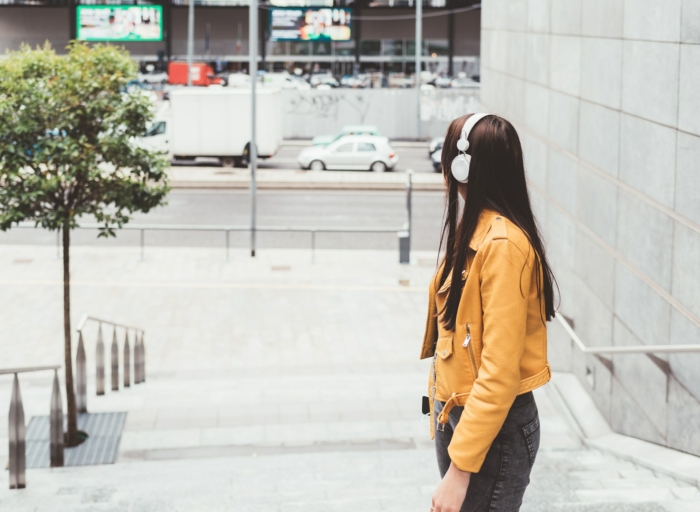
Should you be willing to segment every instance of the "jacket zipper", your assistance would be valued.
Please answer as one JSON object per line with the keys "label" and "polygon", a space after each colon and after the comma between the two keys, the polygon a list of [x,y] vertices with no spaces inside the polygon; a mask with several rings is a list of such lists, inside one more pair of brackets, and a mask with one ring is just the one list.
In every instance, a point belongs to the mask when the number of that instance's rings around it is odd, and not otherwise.
{"label": "jacket zipper", "polygon": [[471,362],[475,380],[478,376],[478,375],[473,348],[471,343],[471,331],[470,324],[466,324],[466,330],[467,334],[463,346],[468,348],[469,353]]}

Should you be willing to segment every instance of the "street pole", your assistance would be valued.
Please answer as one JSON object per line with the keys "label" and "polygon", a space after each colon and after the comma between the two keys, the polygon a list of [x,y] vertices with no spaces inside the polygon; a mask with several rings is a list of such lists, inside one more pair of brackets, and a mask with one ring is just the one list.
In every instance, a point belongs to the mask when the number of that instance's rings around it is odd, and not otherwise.
{"label": "street pole", "polygon": [[194,39],[194,0],[189,0],[188,17],[188,29],[187,52],[187,73],[188,71],[187,83],[188,87],[192,87],[192,71]]}
{"label": "street pole", "polygon": [[251,257],[255,257],[256,243],[256,175],[257,159],[256,136],[256,89],[257,67],[258,45],[258,0],[250,0],[249,11],[249,74],[251,81],[251,134],[249,146],[249,157],[251,177],[250,180],[251,204]]}
{"label": "street pole", "polygon": [[416,139],[420,139],[421,135],[420,124],[421,120],[420,116],[421,82],[420,78],[421,70],[422,44],[422,0],[415,0],[416,4],[415,50],[415,78],[417,102],[416,135]]}

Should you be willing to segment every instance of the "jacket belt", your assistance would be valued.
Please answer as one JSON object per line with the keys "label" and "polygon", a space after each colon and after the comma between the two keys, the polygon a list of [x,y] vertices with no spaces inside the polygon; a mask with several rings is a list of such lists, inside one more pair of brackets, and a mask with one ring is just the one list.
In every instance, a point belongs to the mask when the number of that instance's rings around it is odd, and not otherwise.
{"label": "jacket belt", "polygon": [[440,424],[444,425],[448,422],[449,418],[449,414],[452,408],[456,406],[464,406],[464,403],[466,403],[466,399],[471,393],[452,393],[451,397],[446,401],[437,419]]}

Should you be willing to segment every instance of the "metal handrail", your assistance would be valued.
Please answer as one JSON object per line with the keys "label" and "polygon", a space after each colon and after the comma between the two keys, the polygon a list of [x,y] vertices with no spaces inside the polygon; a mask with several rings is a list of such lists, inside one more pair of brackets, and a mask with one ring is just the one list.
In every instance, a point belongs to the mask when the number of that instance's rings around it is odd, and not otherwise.
{"label": "metal handrail", "polygon": [[64,465],[63,424],[62,402],[58,377],[58,370],[62,365],[41,366],[0,369],[0,375],[14,374],[8,422],[9,458],[9,489],[21,489],[26,487],[26,430],[24,412],[20,390],[18,374],[23,373],[50,370],[54,370],[54,375],[50,405],[50,467],[59,467]]}
{"label": "metal handrail", "polygon": [[57,370],[61,368],[61,365],[50,365],[48,366],[24,367],[16,368],[0,369],[0,375],[13,374],[41,371],[50,370]]}
{"label": "metal handrail", "polygon": [[81,319],[76,329],[79,334],[76,358],[76,407],[79,413],[87,413],[87,378],[86,357],[83,338],[83,330],[88,321],[98,322],[98,334],[96,348],[96,395],[100,396],[105,394],[105,350],[102,329],[102,323],[113,327],[113,336],[110,350],[111,384],[111,391],[119,391],[119,345],[117,339],[117,327],[125,330],[123,346],[123,387],[130,387],[132,382],[131,373],[132,350],[129,340],[129,331],[133,331],[135,335],[133,350],[134,375],[133,384],[139,384],[145,382],[145,346],[144,339],[145,329],[112,321],[85,314]]}
{"label": "metal handrail", "polygon": [[615,354],[638,353],[648,354],[664,352],[669,353],[700,352],[700,344],[676,345],[651,345],[627,346],[587,347],[575,332],[571,326],[561,314],[557,314],[555,317],[566,331],[577,346],[583,353],[598,354]]}
{"label": "metal handrail", "polygon": [[102,319],[89,315],[85,314],[81,319],[76,330],[81,333],[85,325],[89,321],[93,321],[97,322],[101,324],[107,324],[112,326],[143,333],[144,329],[137,327],[110,321]]}

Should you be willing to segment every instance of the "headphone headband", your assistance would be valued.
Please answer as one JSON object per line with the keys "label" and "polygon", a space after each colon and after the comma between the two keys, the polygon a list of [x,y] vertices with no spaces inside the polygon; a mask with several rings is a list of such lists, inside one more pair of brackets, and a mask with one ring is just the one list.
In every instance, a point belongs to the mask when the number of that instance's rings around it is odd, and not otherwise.
{"label": "headphone headband", "polygon": [[482,119],[493,114],[485,113],[475,113],[468,118],[465,122],[461,132],[464,138],[468,138],[469,134],[476,124]]}

